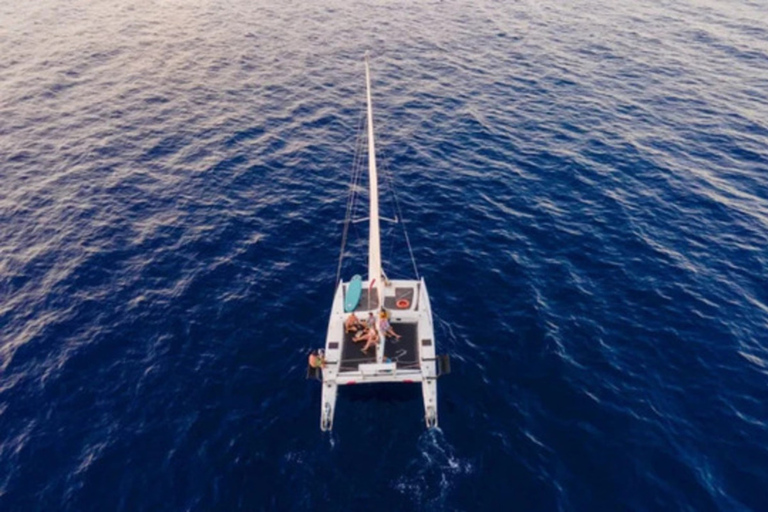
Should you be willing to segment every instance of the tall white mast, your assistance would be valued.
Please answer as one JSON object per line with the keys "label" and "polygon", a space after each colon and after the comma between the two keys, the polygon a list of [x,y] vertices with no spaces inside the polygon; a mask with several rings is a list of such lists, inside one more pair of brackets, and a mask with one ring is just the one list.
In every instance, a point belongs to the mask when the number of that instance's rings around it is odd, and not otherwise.
{"label": "tall white mast", "polygon": [[[377,171],[375,154],[370,76],[367,52],[365,58],[367,105],[369,165],[370,204],[369,227],[369,252],[368,269],[369,287],[374,286],[378,300],[379,307],[383,307],[383,283],[380,242],[379,204]],[[377,354],[377,360],[381,362],[383,351],[383,343],[379,343]]]}
{"label": "tall white mast", "polygon": [[369,233],[369,249],[368,270],[369,286],[373,283],[381,306],[382,286],[381,288],[382,272],[380,240],[379,205],[377,172],[374,141],[371,93],[370,86],[370,77],[367,53],[365,59],[367,103],[369,174],[370,198]]}

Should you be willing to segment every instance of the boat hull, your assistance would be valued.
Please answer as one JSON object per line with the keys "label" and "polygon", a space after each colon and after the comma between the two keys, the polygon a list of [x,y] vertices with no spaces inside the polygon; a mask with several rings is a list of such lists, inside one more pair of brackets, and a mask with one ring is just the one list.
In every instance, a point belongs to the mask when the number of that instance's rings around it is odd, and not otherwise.
{"label": "boat hull", "polygon": [[[325,349],[326,364],[322,373],[323,381],[321,403],[321,430],[332,430],[339,386],[372,383],[382,383],[421,384],[424,404],[425,424],[430,428],[437,427],[437,387],[438,367],[435,352],[434,331],[430,301],[424,280],[396,280],[386,283],[383,292],[383,302],[393,330],[398,337],[384,337],[376,355],[362,353],[363,342],[354,343],[353,333],[345,333],[344,324],[348,315],[344,310],[345,295],[350,284],[343,282],[337,287],[329,320]],[[381,310],[377,301],[369,301],[363,296],[354,312],[362,321],[371,313],[377,316]]]}

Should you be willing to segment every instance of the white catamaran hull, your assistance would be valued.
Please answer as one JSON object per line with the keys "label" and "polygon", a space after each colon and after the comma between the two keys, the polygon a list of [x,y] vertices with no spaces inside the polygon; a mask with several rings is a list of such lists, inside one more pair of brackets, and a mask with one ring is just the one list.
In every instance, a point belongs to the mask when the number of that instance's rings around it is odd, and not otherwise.
{"label": "white catamaran hull", "polygon": [[[333,424],[338,386],[372,383],[421,383],[427,427],[437,427],[437,384],[438,370],[431,310],[427,289],[423,280],[393,280],[384,287],[383,301],[393,329],[401,338],[387,338],[383,349],[382,362],[378,363],[376,355],[362,353],[363,342],[354,343],[352,333],[344,333],[344,323],[348,315],[344,311],[344,296],[348,283],[341,283],[337,289],[334,299],[326,337],[325,350],[326,365],[322,372],[321,430],[330,430]],[[370,309],[364,296],[354,313],[363,320],[371,312],[378,316],[380,309],[377,304]]]}
{"label": "white catamaran hull", "polygon": [[[348,282],[339,282],[333,300],[326,338],[322,376],[321,430],[332,430],[339,386],[373,383],[421,383],[426,426],[432,428],[438,425],[437,378],[441,372],[447,373],[447,356],[436,357],[433,322],[430,302],[424,279],[387,281],[382,268],[380,239],[378,181],[373,131],[373,120],[369,68],[365,58],[369,179],[369,224],[368,279],[361,282],[358,277],[353,286]],[[349,291],[349,306],[363,322],[371,314],[378,329],[380,315],[386,316],[396,336],[388,336],[379,329],[375,336],[379,336],[375,351],[363,352],[364,341],[353,341],[353,333],[345,333],[345,323],[350,313],[345,311],[345,300]]]}

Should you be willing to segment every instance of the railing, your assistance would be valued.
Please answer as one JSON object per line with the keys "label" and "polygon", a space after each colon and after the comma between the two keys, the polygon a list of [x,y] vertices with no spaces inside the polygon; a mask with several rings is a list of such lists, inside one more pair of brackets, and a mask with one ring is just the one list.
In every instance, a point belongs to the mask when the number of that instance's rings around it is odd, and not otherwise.
{"label": "railing", "polygon": [[[345,365],[351,366],[355,366],[361,364],[371,363],[373,362],[371,358],[359,359],[350,358],[352,359],[344,359],[339,362],[340,373],[344,371]],[[397,364],[396,369],[416,369],[420,368],[420,360],[408,361],[404,361],[395,359],[390,361],[384,361],[387,362],[393,362]]]}

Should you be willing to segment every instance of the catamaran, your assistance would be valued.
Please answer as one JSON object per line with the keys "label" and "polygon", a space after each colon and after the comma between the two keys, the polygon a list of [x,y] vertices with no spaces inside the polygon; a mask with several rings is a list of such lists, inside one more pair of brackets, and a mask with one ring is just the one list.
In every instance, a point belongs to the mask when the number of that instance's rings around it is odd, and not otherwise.
{"label": "catamaran", "polygon": [[[421,383],[426,428],[438,427],[438,406],[437,377],[450,372],[450,362],[447,355],[437,356],[431,305],[426,285],[423,278],[388,280],[382,266],[379,207],[379,193],[374,136],[369,64],[367,54],[365,60],[369,197],[369,211],[368,272],[367,280],[358,275],[346,282],[339,278],[332,304],[324,351],[324,367],[308,367],[308,376],[322,380],[321,412],[320,425],[322,431],[331,431],[333,425],[339,386],[374,383]],[[364,351],[365,342],[355,342],[355,333],[345,330],[345,323],[352,313],[364,323],[369,318],[375,322],[375,350]],[[381,324],[386,319],[395,335],[388,335]],[[350,194],[354,194],[356,186],[352,184]],[[344,252],[344,243],[342,242],[342,259]]]}

